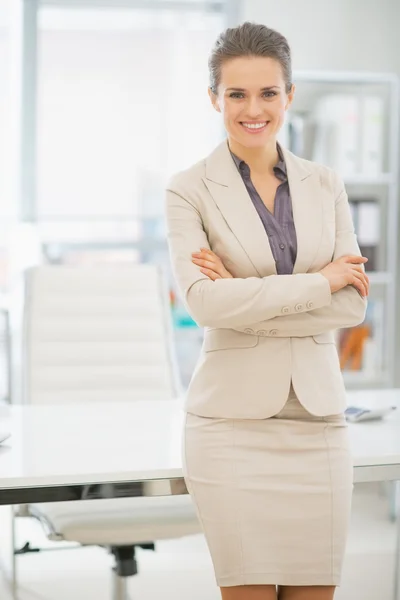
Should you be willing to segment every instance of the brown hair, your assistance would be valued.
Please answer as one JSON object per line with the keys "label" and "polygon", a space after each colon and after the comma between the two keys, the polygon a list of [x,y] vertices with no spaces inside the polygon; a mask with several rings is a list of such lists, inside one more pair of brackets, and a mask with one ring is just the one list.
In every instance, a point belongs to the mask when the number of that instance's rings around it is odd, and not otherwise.
{"label": "brown hair", "polygon": [[278,32],[263,25],[249,22],[245,22],[235,28],[228,28],[220,34],[215,43],[208,61],[210,80],[210,88],[216,95],[218,86],[220,82],[222,65],[229,59],[246,56],[256,56],[273,58],[279,62],[282,68],[285,85],[286,93],[290,92],[292,85],[291,53],[289,45],[285,37]]}

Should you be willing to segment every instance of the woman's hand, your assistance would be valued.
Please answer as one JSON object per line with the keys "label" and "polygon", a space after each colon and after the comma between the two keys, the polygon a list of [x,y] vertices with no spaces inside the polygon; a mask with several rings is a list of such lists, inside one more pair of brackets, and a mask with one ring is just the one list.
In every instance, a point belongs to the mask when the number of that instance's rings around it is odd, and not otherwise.
{"label": "woman's hand", "polygon": [[[364,297],[368,296],[369,292],[369,278],[365,273],[362,265],[369,259],[354,255],[348,255],[335,260],[330,263],[319,272],[329,280],[332,294],[337,291],[348,285],[353,285],[360,293]],[[226,269],[221,259],[212,251],[206,248],[201,248],[200,252],[192,253],[192,262],[200,267],[200,271],[213,280],[225,278],[233,278],[232,274]]]}
{"label": "woman's hand", "polygon": [[364,298],[369,295],[369,279],[365,273],[362,266],[368,259],[364,257],[360,256],[347,255],[337,259],[329,264],[320,271],[329,281],[332,293],[333,293],[349,285],[354,285]]}
{"label": "woman's hand", "polygon": [[200,267],[200,271],[206,275],[212,280],[227,278],[234,278],[225,267],[220,258],[212,251],[206,248],[201,248],[199,252],[192,253],[192,262]]}

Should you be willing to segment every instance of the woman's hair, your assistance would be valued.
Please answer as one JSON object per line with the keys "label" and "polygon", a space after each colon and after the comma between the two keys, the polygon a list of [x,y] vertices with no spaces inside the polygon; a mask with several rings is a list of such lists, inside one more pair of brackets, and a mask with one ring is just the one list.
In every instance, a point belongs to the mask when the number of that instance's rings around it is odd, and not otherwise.
{"label": "woman's hair", "polygon": [[216,95],[218,86],[220,82],[222,65],[229,60],[234,58],[247,56],[262,57],[268,57],[276,60],[280,63],[283,73],[286,93],[290,92],[292,85],[291,52],[289,45],[285,37],[278,32],[263,25],[249,22],[245,22],[236,28],[229,28],[220,34],[215,43],[208,61],[210,80],[210,88]]}

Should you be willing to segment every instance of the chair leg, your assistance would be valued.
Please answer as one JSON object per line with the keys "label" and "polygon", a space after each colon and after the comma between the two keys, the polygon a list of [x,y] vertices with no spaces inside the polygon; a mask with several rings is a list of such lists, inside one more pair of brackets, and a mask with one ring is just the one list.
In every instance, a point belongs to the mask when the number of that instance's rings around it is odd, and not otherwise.
{"label": "chair leg", "polygon": [[112,600],[129,600],[127,585],[128,577],[130,577],[137,574],[137,563],[135,555],[135,545],[123,546],[111,547],[111,552],[115,558],[115,565],[113,568],[113,596]]}
{"label": "chair leg", "polygon": [[116,569],[114,567],[113,572],[113,593],[112,600],[129,600],[127,588],[127,583],[128,577],[122,577],[118,574]]}
{"label": "chair leg", "polygon": [[110,546],[110,552],[115,556],[115,565],[113,568],[113,600],[129,600],[127,589],[128,578],[137,575],[138,571],[138,567],[136,557],[136,547],[149,550],[155,550],[155,545],[151,542],[147,543],[143,543],[127,546]]}
{"label": "chair leg", "polygon": [[0,530],[1,534],[0,555],[0,577],[7,588],[7,599],[9,596],[13,600],[17,600],[18,592],[16,544],[16,519],[14,510],[14,506],[0,506]]}
{"label": "chair leg", "polygon": [[11,555],[9,558],[8,572],[5,573],[5,578],[8,583],[13,600],[17,597],[18,587],[17,571],[16,550],[16,518],[14,510],[14,506],[10,506],[10,516],[11,538],[11,548],[9,548]]}

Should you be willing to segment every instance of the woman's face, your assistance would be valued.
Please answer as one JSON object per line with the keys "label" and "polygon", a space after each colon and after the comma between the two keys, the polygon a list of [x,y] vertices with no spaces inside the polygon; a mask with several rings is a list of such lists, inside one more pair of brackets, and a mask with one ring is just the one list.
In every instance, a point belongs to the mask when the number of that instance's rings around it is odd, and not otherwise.
{"label": "woman's face", "polygon": [[229,138],[246,147],[251,148],[261,147],[267,145],[271,142],[275,143],[276,137],[284,122],[285,112],[293,100],[295,85],[288,95],[285,91],[285,84],[281,65],[277,60],[266,57],[238,57],[226,61],[221,67],[221,78],[216,95],[209,88],[209,94],[214,107],[217,111],[222,113],[225,127]]}

